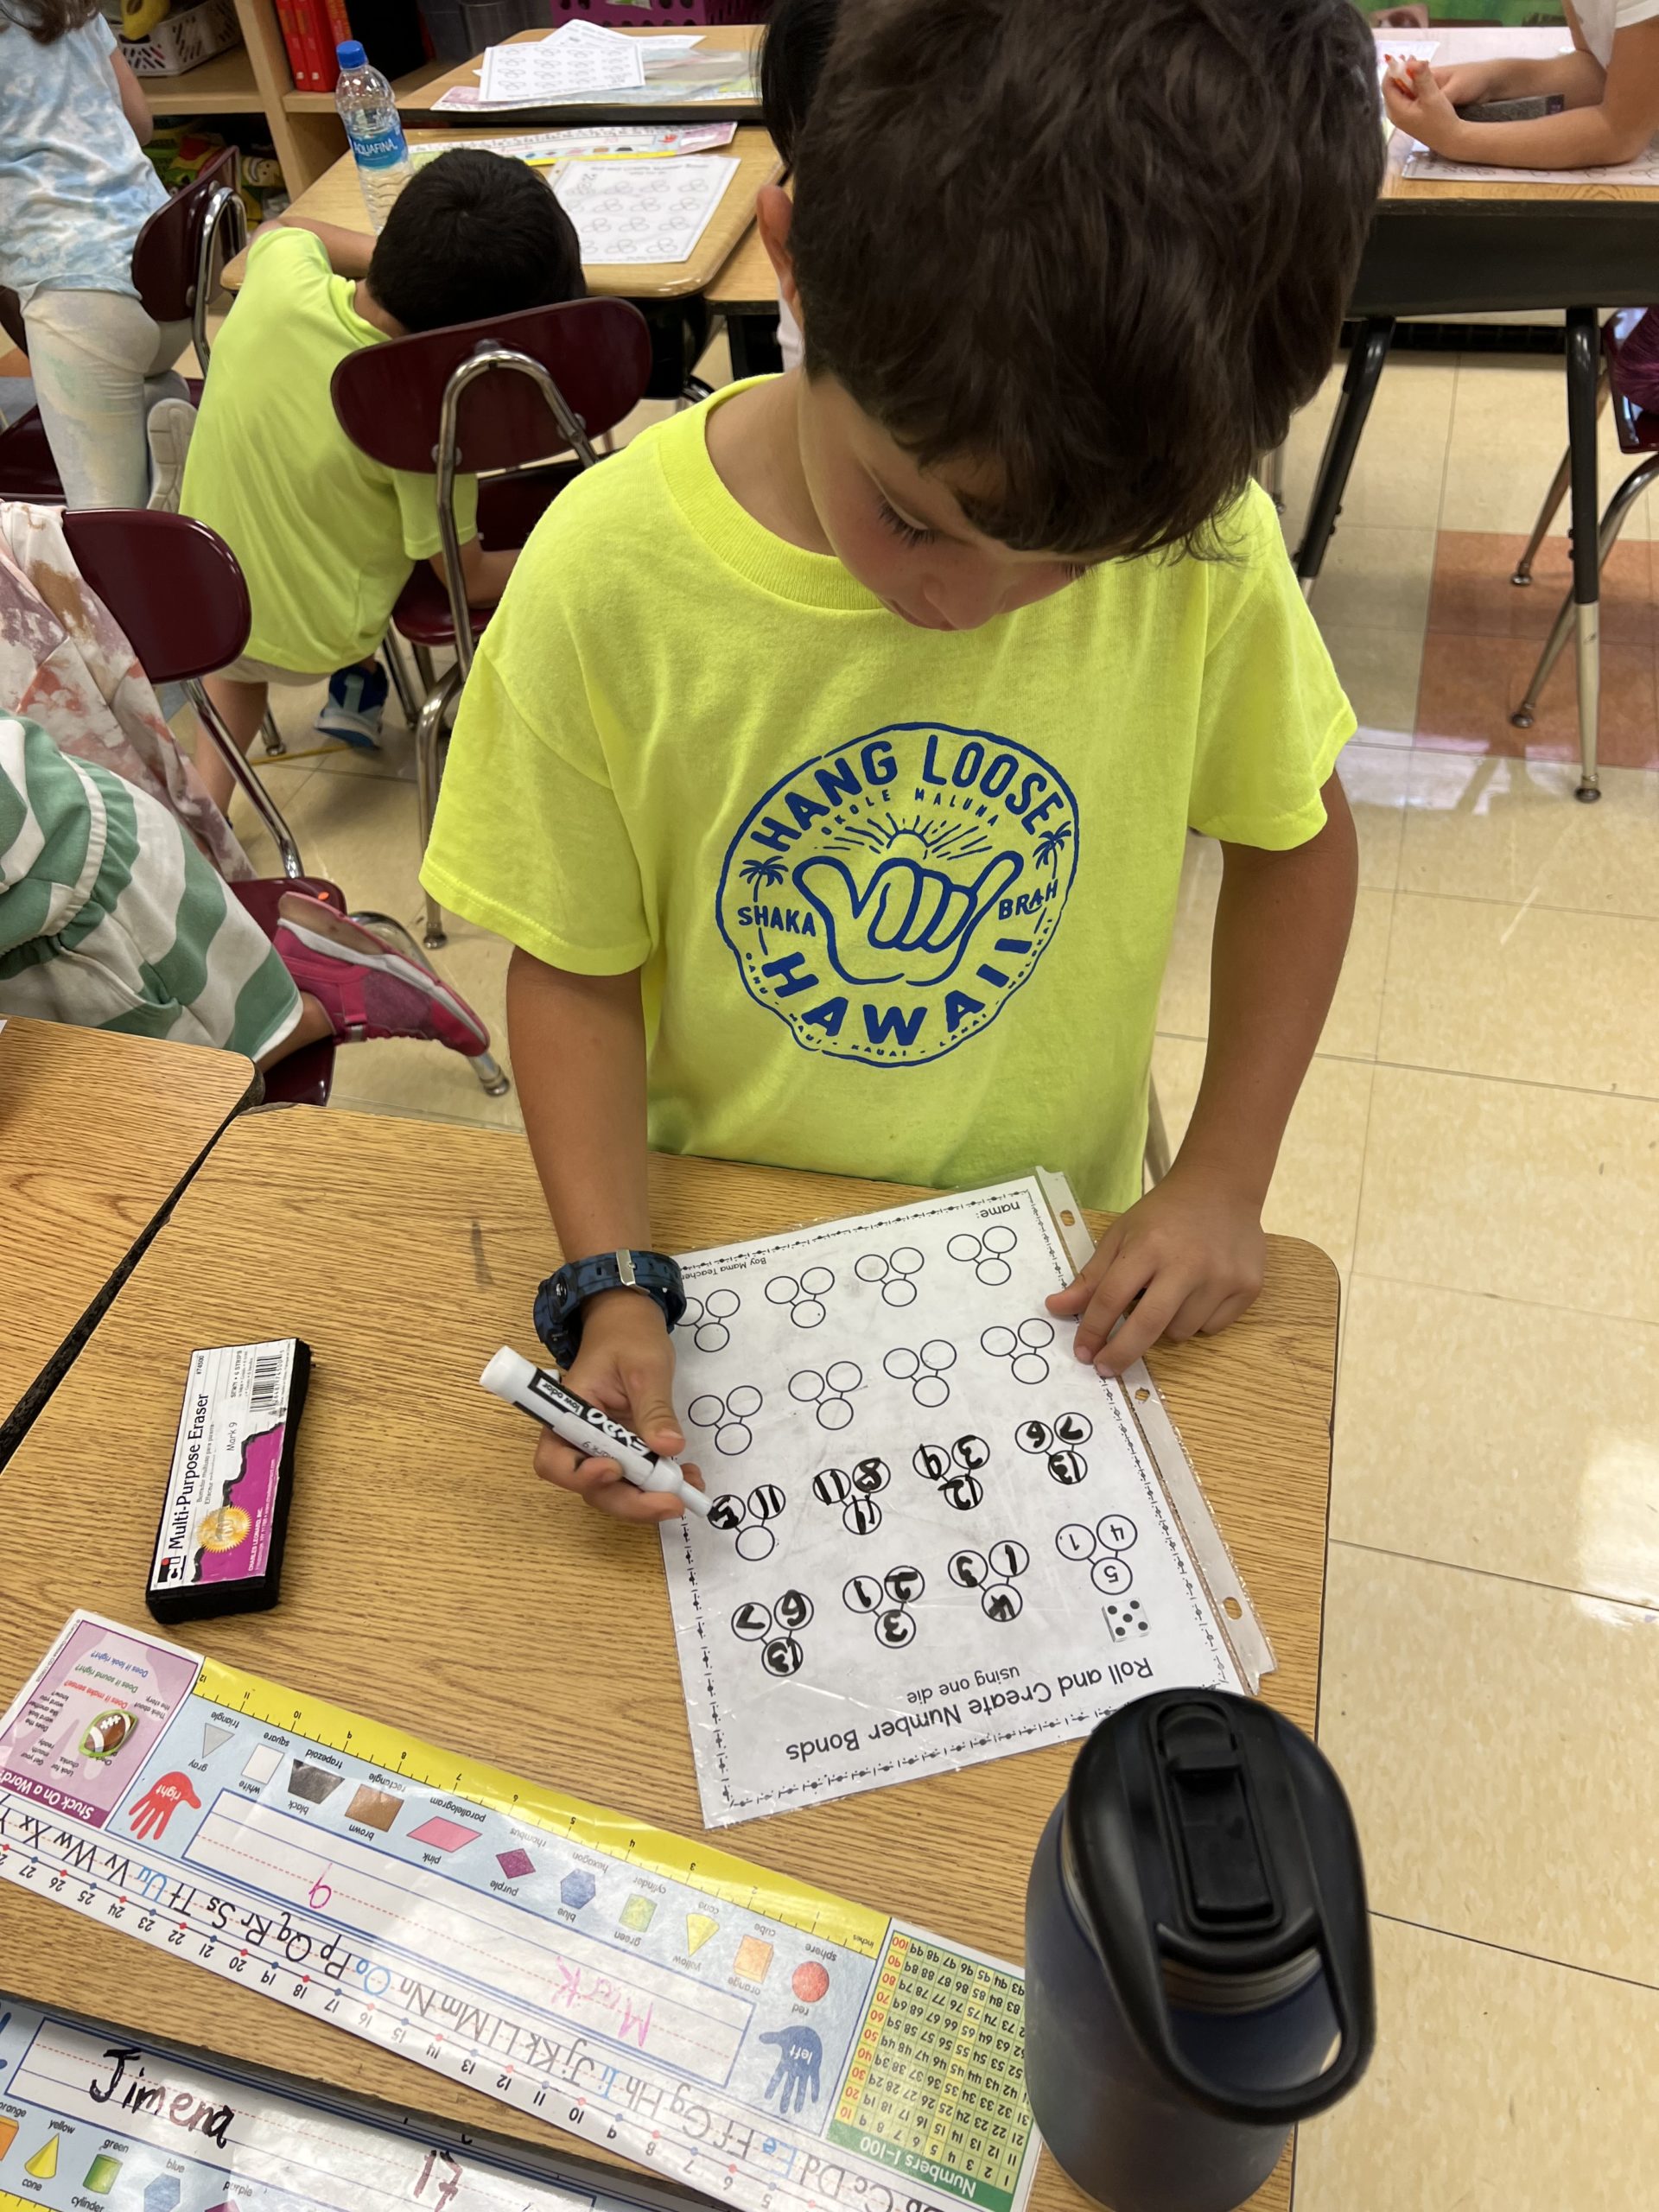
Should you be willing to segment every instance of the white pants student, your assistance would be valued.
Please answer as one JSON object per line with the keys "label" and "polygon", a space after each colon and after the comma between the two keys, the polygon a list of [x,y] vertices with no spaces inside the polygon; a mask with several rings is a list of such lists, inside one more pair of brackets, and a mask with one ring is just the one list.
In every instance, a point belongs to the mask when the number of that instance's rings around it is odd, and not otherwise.
{"label": "white pants student", "polygon": [[157,398],[186,395],[183,379],[169,372],[190,339],[188,321],[157,325],[135,297],[111,292],[49,287],[36,290],[22,313],[37,405],[69,507],[144,507],[149,492],[148,412]]}

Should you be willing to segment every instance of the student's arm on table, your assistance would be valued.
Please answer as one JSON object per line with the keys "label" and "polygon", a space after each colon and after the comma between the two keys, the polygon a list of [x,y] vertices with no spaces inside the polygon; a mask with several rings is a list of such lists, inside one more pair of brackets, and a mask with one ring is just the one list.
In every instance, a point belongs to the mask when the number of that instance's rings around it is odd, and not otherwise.
{"label": "student's arm on table", "polygon": [[147,145],[154,132],[154,117],[140,82],[126,60],[118,53],[111,54],[111,63],[124,114],[139,145]]}
{"label": "student's arm on table", "polygon": [[360,280],[367,276],[374,245],[373,235],[290,213],[272,217],[258,226],[258,232],[279,227],[308,231],[322,243],[334,274]]}
{"label": "student's arm on table", "polygon": [[[474,607],[493,606],[501,595],[518,556],[517,549],[486,549],[476,536],[460,547],[461,581],[467,603]],[[429,556],[431,567],[442,583],[447,581],[447,566],[442,552]]]}
{"label": "student's arm on table", "polygon": [[[1533,63],[1486,64],[1502,73],[1501,81],[1469,90],[1461,71],[1419,73],[1414,96],[1403,95],[1389,78],[1383,81],[1388,112],[1395,124],[1450,161],[1520,168],[1573,168],[1604,166],[1631,161],[1645,149],[1659,127],[1659,17],[1616,32],[1611,64],[1605,72],[1584,45],[1576,17],[1571,19],[1575,50],[1571,55]],[[1484,123],[1466,121],[1454,109],[1480,99],[1522,96],[1541,92],[1561,93],[1567,103],[1563,111],[1529,121]]]}
{"label": "student's arm on table", "polygon": [[[647,1179],[645,1034],[639,972],[594,977],[555,969],[516,948],[507,977],[509,1042],[526,1133],[563,1253],[572,1261],[607,1251],[651,1249]],[[620,1290],[598,1295],[584,1306],[581,1351],[565,1375],[572,1389],[621,1417],[653,1450],[675,1455],[685,1448],[671,1401],[674,1351],[660,1310],[652,1300],[637,1291]],[[536,1449],[536,1471],[618,1518],[652,1522],[677,1516],[682,1510],[674,1497],[645,1492],[623,1479],[615,1462],[584,1457],[545,1431]]]}
{"label": "student's arm on table", "polygon": [[[1112,1225],[1076,1283],[1047,1301],[1057,1314],[1080,1313],[1076,1351],[1106,1373],[1119,1374],[1160,1338],[1178,1340],[1224,1329],[1255,1300],[1262,1284],[1266,1246],[1260,1217],[1283,1135],[1337,985],[1353,912],[1357,875],[1356,833],[1343,788],[1333,773],[1320,793],[1328,819],[1313,840],[1286,852],[1224,844],[1224,877],[1213,933],[1209,1038],[1202,1083],[1185,1139],[1166,1177]],[[1122,1329],[1108,1342],[1109,1332],[1127,1312]]]}

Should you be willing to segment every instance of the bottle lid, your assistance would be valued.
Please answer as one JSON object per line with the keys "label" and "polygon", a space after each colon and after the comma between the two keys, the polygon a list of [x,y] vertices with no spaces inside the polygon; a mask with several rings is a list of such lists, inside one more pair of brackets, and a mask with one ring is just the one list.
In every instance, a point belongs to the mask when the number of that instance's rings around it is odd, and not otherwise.
{"label": "bottle lid", "polygon": [[359,41],[353,39],[340,41],[337,46],[336,52],[338,62],[342,70],[353,69],[365,66],[366,57],[365,48]]}
{"label": "bottle lid", "polygon": [[[1078,1757],[1067,1789],[1061,1856],[1067,1892],[1147,2056],[1211,2110],[1239,2120],[1300,2120],[1333,2103],[1364,2069],[1374,2040],[1374,2003],[1364,1880],[1357,1837],[1342,1787],[1324,1757],[1300,1732],[1262,1704],[1224,1692],[1176,1690],[1137,1699],[1099,1726]],[[1220,2068],[1217,2057],[1235,2027],[1248,2039],[1253,2023],[1302,1994],[1331,2020],[1330,2050],[1312,2074],[1283,2060]]]}

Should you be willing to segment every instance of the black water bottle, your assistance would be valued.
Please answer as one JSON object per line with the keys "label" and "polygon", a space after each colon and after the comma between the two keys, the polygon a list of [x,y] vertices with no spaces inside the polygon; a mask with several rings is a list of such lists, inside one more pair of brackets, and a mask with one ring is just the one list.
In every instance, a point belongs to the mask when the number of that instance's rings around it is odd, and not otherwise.
{"label": "black water bottle", "polygon": [[1224,1692],[1168,1691],[1140,1699],[1103,1722],[1086,1744],[1036,1853],[1027,1898],[1026,2034],[1027,2093],[1040,2132],[1058,2163],[1083,2190],[1115,2212],[1233,2212],[1270,2174],[1293,2125],[1334,2104],[1361,2076],[1374,2043],[1373,1986],[1363,1875],[1353,1821],[1336,1774],[1306,1736],[1265,1706]]}

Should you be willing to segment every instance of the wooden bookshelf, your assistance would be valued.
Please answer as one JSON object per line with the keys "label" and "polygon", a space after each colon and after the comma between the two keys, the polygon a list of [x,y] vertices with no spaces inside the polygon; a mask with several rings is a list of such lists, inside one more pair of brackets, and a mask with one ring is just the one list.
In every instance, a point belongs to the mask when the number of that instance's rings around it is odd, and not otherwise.
{"label": "wooden bookshelf", "polygon": [[[235,0],[246,53],[236,57],[249,69],[257,96],[249,105],[264,116],[290,197],[296,197],[317,180],[345,150],[345,136],[328,95],[296,93],[273,0]],[[192,76],[205,76],[211,64]],[[213,111],[205,100],[200,112]]]}
{"label": "wooden bookshelf", "polygon": [[[433,60],[393,80],[394,94],[399,105],[452,71],[454,64]],[[332,93],[291,91],[284,97],[283,106],[290,115],[335,114]]]}
{"label": "wooden bookshelf", "polygon": [[177,77],[145,77],[138,79],[152,114],[159,118],[183,116],[262,112],[264,105],[248,52],[238,48],[215,57]]}

